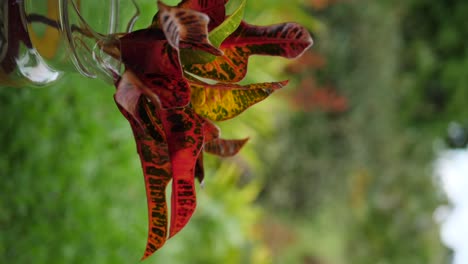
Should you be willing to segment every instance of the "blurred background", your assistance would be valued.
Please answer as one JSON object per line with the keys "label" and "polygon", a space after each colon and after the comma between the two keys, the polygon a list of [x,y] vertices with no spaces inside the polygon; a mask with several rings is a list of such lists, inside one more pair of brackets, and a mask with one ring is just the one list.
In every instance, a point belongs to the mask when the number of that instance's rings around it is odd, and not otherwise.
{"label": "blurred background", "polygon": [[[249,136],[251,140],[238,156],[223,160],[211,157],[206,160],[205,186],[198,189],[199,207],[188,226],[145,263],[209,263],[386,264],[411,264],[468,263],[464,238],[468,237],[466,225],[458,219],[468,220],[466,192],[468,172],[467,138],[468,120],[468,49],[465,41],[468,36],[468,1],[410,0],[400,1],[346,0],[252,0],[247,3],[246,22],[263,25],[288,21],[300,22],[312,32],[316,44],[302,58],[292,61],[276,58],[254,57],[251,62],[245,83],[290,79],[290,85],[235,119],[220,124],[224,138]],[[0,88],[0,263],[138,263],[143,253],[147,234],[147,213],[143,178],[130,127],[116,107],[112,98],[114,87],[101,81],[71,74],[55,85],[39,89]],[[143,15],[136,26],[143,27],[149,24],[155,11],[155,0],[139,0]]]}

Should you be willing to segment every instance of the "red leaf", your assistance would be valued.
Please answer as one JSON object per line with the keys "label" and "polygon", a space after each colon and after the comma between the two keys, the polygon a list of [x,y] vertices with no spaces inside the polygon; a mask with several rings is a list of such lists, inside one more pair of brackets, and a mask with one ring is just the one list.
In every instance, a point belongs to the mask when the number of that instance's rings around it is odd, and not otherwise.
{"label": "red leaf", "polygon": [[151,92],[157,95],[163,108],[173,108],[186,106],[190,100],[190,88],[183,76],[178,54],[178,52],[171,47],[167,41],[162,31],[158,29],[151,28],[130,33],[121,38],[121,48],[122,60],[128,69],[134,72],[136,75]]}
{"label": "red leaf", "polygon": [[195,48],[203,50],[217,56],[223,54],[220,50],[212,46],[208,38],[208,27],[209,17],[205,14],[193,10],[168,6],[159,1],[158,0],[159,14],[159,23],[168,41],[173,48],[177,50],[180,48]]}
{"label": "red leaf", "polygon": [[209,16],[210,20],[208,27],[210,31],[214,28],[221,24],[225,19],[225,4],[229,1],[227,0],[183,0],[178,6],[178,7],[190,9],[205,13]]}
{"label": "red leaf", "polygon": [[[165,191],[167,186],[171,179],[171,167],[168,148],[162,129],[160,121],[153,115],[154,111],[154,107],[144,96],[140,96],[134,107],[126,108],[120,104],[116,94],[115,98],[117,105],[122,114],[126,117],[130,124],[134,135],[144,175],[148,208],[148,235],[146,249],[143,258],[143,260],[163,246],[167,238],[167,207]],[[132,114],[126,109],[135,109]],[[123,87],[119,84],[118,88]],[[135,103],[132,99],[131,104]]]}
{"label": "red leaf", "polygon": [[172,170],[169,152],[165,137],[161,131],[163,131],[161,123],[158,118],[154,115],[155,111],[153,105],[144,98],[142,98],[144,109],[141,109],[141,119],[145,122],[147,131],[150,136],[146,135],[145,139],[137,140],[137,145],[145,177],[145,183],[148,202],[149,222],[148,240],[145,252],[144,258],[149,257],[152,253],[163,245],[167,237],[167,215],[166,192],[166,188],[171,179]]}
{"label": "red leaf", "polygon": [[235,32],[221,44],[221,49],[224,53],[224,56],[219,56],[213,61],[203,64],[196,64],[187,66],[186,70],[200,76],[226,82],[236,82],[240,81],[244,78],[247,71],[248,58],[252,55],[260,55],[281,56],[287,58],[294,58],[300,55],[311,46],[313,42],[311,37],[307,30],[299,24],[293,23],[286,23],[269,26],[255,26],[243,22]]}
{"label": "red leaf", "polygon": [[203,132],[203,120],[196,115],[192,108],[188,108],[162,110],[160,113],[163,126],[166,134],[172,166],[173,181],[172,186],[172,192],[170,238],[180,231],[188,222],[195,210],[196,206],[196,197],[194,179],[195,167],[202,148],[204,139]]}
{"label": "red leaf", "polygon": [[239,140],[231,140],[221,139],[219,138],[205,143],[204,147],[204,151],[221,157],[230,157],[236,155],[249,139],[248,138]]}

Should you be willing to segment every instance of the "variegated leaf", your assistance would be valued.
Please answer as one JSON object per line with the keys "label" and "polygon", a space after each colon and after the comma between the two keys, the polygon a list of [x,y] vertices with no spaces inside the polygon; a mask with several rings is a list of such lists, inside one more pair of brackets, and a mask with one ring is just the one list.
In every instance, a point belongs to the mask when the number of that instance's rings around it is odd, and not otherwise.
{"label": "variegated leaf", "polygon": [[121,47],[122,60],[128,70],[132,71],[150,92],[144,92],[149,97],[156,95],[160,102],[163,108],[173,108],[186,106],[190,100],[190,89],[187,82],[183,76],[181,67],[177,51],[172,48],[167,41],[162,31],[158,29],[145,29],[128,34],[120,39]]}
{"label": "variegated leaf", "polygon": [[161,121],[155,115],[155,107],[145,98],[141,98],[142,106],[140,109],[140,116],[145,125],[147,132],[144,138],[137,142],[137,146],[145,176],[145,183],[148,202],[148,212],[149,222],[148,241],[143,259],[149,257],[151,254],[162,246],[167,238],[167,226],[168,222],[167,217],[166,188],[172,177],[172,170],[168,146],[164,134],[160,132],[163,131]]}
{"label": "variegated leaf", "polygon": [[148,234],[147,243],[143,259],[146,258],[163,246],[167,238],[167,205],[165,192],[167,186],[171,179],[171,167],[168,148],[162,129],[161,123],[154,115],[155,110],[151,103],[136,89],[125,79],[125,74],[123,78],[117,85],[117,92],[115,96],[115,100],[120,111],[127,119],[132,129],[136,143],[143,171],[146,191],[148,210]]}
{"label": "variegated leaf", "polygon": [[203,127],[203,123],[202,119],[198,117],[192,108],[186,107],[187,108],[162,110],[160,114],[165,133],[168,144],[172,169],[173,180],[172,187],[171,218],[170,233],[170,238],[177,233],[186,225],[194,212],[196,207],[196,198],[194,178],[196,164],[200,154],[204,142]]}
{"label": "variegated leaf", "polygon": [[236,82],[240,81],[245,77],[247,70],[248,58],[252,55],[260,55],[281,56],[287,58],[294,58],[300,55],[311,46],[313,42],[311,37],[307,30],[299,24],[293,23],[287,23],[269,26],[254,26],[243,22],[235,32],[221,44],[221,49],[225,55],[216,57],[216,59],[208,63],[188,65],[184,69],[199,76],[225,82]]}
{"label": "variegated leaf", "polygon": [[[209,39],[213,45],[215,47],[219,48],[222,42],[232,34],[239,26],[241,22],[243,17],[246,4],[246,0],[238,0],[240,1],[239,5],[235,11],[220,24],[212,30],[210,30]],[[180,52],[181,59],[184,65],[189,65],[196,64],[205,63],[213,61],[216,57],[213,55],[208,53],[201,50],[186,49],[182,49]]]}
{"label": "variegated leaf", "polygon": [[212,85],[200,82],[201,81],[191,81],[190,85],[192,89],[192,106],[196,113],[208,119],[215,121],[223,121],[237,116],[251,106],[263,100],[276,90],[281,88],[287,84],[288,81],[253,84],[244,86],[228,83],[220,83]]}
{"label": "variegated leaf", "polygon": [[206,14],[188,9],[168,6],[159,1],[158,0],[159,14],[159,22],[164,33],[168,41],[173,48],[177,50],[181,48],[193,48],[203,50],[217,56],[222,55],[222,53],[218,48],[213,47],[208,38],[208,26],[209,18]]}

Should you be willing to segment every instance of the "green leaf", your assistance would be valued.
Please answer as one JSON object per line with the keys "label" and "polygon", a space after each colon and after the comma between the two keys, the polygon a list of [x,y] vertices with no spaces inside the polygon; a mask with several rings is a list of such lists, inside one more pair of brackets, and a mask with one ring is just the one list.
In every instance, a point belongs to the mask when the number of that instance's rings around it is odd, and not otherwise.
{"label": "green leaf", "polygon": [[[239,26],[243,18],[246,4],[246,0],[240,0],[239,6],[234,12],[217,27],[212,30],[209,34],[209,39],[211,43],[214,47],[219,48],[223,41],[229,37]],[[185,49],[181,49],[180,54],[181,60],[183,65],[187,65],[203,63],[207,63],[214,60],[217,57],[201,50]]]}
{"label": "green leaf", "polygon": [[222,42],[230,36],[239,26],[243,18],[246,5],[246,0],[239,0],[241,1],[238,8],[226,19],[217,27],[212,30],[209,35],[209,39],[214,46],[219,48]]}

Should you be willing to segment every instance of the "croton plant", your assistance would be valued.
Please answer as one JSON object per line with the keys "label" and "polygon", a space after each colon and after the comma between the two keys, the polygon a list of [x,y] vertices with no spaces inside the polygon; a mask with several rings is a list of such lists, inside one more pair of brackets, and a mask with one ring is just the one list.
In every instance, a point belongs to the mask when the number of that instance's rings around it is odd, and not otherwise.
{"label": "croton plant", "polygon": [[[177,234],[189,221],[196,207],[195,179],[201,182],[204,178],[203,155],[209,153],[223,157],[235,155],[248,139],[222,139],[218,128],[213,122],[226,120],[235,117],[254,104],[264,99],[276,90],[286,85],[288,81],[269,82],[244,85],[236,84],[246,76],[249,55],[266,55],[296,58],[312,45],[311,36],[305,28],[295,23],[286,23],[268,26],[255,26],[242,21],[246,0],[241,0],[233,13],[226,16],[226,0],[184,0],[176,6],[168,6],[158,1],[158,11],[149,27],[120,36],[117,51],[126,69],[115,83],[117,90],[114,98],[119,109],[131,125],[143,170],[148,206],[149,226],[147,244],[143,260],[163,246],[167,239]],[[166,198],[166,187],[172,179],[170,218]]]}

